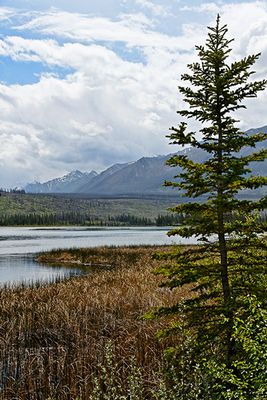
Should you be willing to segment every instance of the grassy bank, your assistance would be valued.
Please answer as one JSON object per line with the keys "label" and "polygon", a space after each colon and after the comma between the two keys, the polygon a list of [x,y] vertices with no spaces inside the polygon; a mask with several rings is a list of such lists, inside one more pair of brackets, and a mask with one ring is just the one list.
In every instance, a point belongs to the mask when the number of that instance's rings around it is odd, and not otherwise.
{"label": "grassy bank", "polygon": [[[162,321],[145,321],[139,317],[154,306],[169,305],[181,297],[188,296],[187,289],[172,291],[158,288],[160,278],[152,274],[156,262],[150,256],[159,249],[155,247],[131,247],[129,248],[99,248],[56,251],[39,256],[41,261],[63,261],[71,264],[78,261],[84,264],[100,264],[103,268],[97,268],[88,275],[43,287],[29,288],[11,288],[0,291],[0,313],[1,317],[0,348],[1,354],[0,399],[42,400],[89,399],[148,399],[157,398],[160,378],[158,374],[163,364],[162,352],[164,343],[160,343],[155,337],[155,333],[161,328]],[[117,395],[109,392],[115,384]],[[129,391],[137,394],[127,398]],[[168,247],[161,247],[160,251],[167,251]],[[108,265],[113,268],[104,268]]]}

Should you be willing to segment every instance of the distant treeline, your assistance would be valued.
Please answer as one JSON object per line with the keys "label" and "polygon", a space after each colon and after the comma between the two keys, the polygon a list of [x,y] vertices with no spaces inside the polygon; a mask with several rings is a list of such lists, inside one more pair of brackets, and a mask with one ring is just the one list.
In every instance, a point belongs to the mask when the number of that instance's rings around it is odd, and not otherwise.
{"label": "distant treeline", "polygon": [[[39,213],[35,212],[31,213],[20,213],[4,214],[0,215],[0,226],[29,226],[33,225],[40,226],[74,225],[89,226],[175,226],[180,224],[183,219],[183,215],[173,214],[160,214],[154,219],[124,213],[120,215],[110,216],[99,216],[81,212],[65,211],[67,212],[53,213]],[[259,217],[259,221],[267,223],[267,212],[262,212]],[[229,220],[233,220],[235,216],[229,216]]]}
{"label": "distant treeline", "polygon": [[[228,214],[227,216],[227,220],[230,222],[234,221],[236,219],[240,220],[245,222],[246,220],[246,216],[244,215],[245,216],[240,215]],[[256,218],[259,222],[263,223],[267,223],[267,211],[265,210],[266,211],[261,211],[258,215],[258,213],[256,214]]]}
{"label": "distant treeline", "polygon": [[100,226],[170,226],[179,224],[182,218],[178,215],[158,215],[156,219],[154,220],[144,217],[140,217],[128,214],[123,214],[115,216],[105,216],[101,217],[77,212],[62,212],[60,213],[48,213],[8,214],[0,215],[0,226],[29,226],[33,225],[42,226],[71,225]]}
{"label": "distant treeline", "polygon": [[25,194],[25,190],[24,189],[12,188],[14,189],[10,188],[12,189],[6,189],[0,188],[0,196],[3,193],[10,193],[21,194]]}

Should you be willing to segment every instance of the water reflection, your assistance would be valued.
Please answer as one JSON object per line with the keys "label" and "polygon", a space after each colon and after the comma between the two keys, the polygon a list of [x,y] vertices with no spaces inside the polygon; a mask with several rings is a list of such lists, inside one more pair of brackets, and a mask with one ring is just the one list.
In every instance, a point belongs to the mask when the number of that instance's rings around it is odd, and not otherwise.
{"label": "water reflection", "polygon": [[178,237],[170,238],[166,235],[168,228],[156,228],[152,227],[138,228],[96,228],[78,227],[28,228],[0,227],[0,284],[6,282],[38,281],[42,280],[46,281],[57,277],[62,278],[74,273],[80,273],[80,269],[74,269],[50,267],[35,262],[32,254],[57,248],[92,247],[99,246],[114,245],[118,246],[125,245],[157,245],[170,244],[174,242],[179,243],[194,243],[194,239],[183,239]]}
{"label": "water reflection", "polygon": [[0,227],[0,254],[22,254],[33,253],[50,250],[56,248],[87,247],[110,245],[138,245],[142,244],[151,245],[157,245],[170,244],[174,242],[181,243],[193,243],[193,239],[183,239],[178,237],[170,238],[166,235],[168,228],[92,228],[77,227],[73,228],[22,228]]}
{"label": "water reflection", "polygon": [[5,284],[15,284],[22,283],[29,284],[37,282],[45,282],[58,280],[74,276],[80,275],[82,272],[82,270],[77,268],[65,268],[53,266],[49,266],[36,262],[33,254],[26,255],[0,255],[0,286],[3,286]]}

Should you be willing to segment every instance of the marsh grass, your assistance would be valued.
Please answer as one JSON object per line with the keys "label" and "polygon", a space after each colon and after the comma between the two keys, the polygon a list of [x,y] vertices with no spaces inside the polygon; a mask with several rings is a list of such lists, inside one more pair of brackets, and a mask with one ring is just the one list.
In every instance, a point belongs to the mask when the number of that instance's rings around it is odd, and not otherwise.
{"label": "marsh grass", "polygon": [[[155,247],[128,247],[126,248],[107,248],[60,250],[40,255],[40,261],[44,262],[49,259],[88,264],[113,265],[113,270],[96,267],[87,275],[47,285],[12,287],[0,290],[0,314],[1,318],[0,335],[0,399],[39,400],[91,399],[96,387],[100,384],[102,396],[112,387],[112,382],[103,382],[103,369],[107,362],[107,346],[112,346],[112,360],[114,367],[108,370],[113,373],[113,380],[127,399],[134,398],[126,395],[137,380],[142,387],[142,398],[150,398],[159,383],[155,371],[160,371],[164,362],[162,355],[165,342],[159,342],[155,337],[156,332],[160,330],[164,321],[146,321],[140,317],[153,307],[171,305],[179,298],[188,296],[186,289],[175,291],[159,288],[160,277],[155,276],[152,272],[157,262],[152,259],[152,254],[159,249]],[[160,251],[168,250],[161,247]]]}

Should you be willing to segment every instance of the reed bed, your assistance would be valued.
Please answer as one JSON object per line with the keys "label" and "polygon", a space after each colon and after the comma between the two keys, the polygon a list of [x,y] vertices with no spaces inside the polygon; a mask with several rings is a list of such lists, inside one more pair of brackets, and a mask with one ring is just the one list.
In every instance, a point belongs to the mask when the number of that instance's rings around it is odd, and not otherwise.
{"label": "reed bed", "polygon": [[[97,395],[96,388],[102,384],[101,393],[109,392],[113,373],[121,388],[121,393],[128,393],[134,379],[142,383],[142,398],[152,399],[152,393],[157,391],[158,383],[157,371],[161,370],[163,363],[163,346],[167,344],[160,342],[154,337],[164,321],[149,321],[139,318],[153,307],[173,304],[178,298],[188,296],[186,289],[172,291],[158,287],[161,278],[152,274],[157,262],[152,260],[152,254],[159,249],[155,247],[128,247],[126,248],[103,248],[56,251],[39,256],[42,262],[49,260],[72,263],[78,261],[85,264],[94,264],[94,269],[87,275],[43,286],[31,287],[11,287],[0,290],[0,400],[74,400],[103,399],[141,399],[141,395],[121,397]],[[167,251],[168,247],[160,247],[161,251]],[[105,265],[113,267],[106,270]],[[110,373],[106,375],[109,367]]]}

